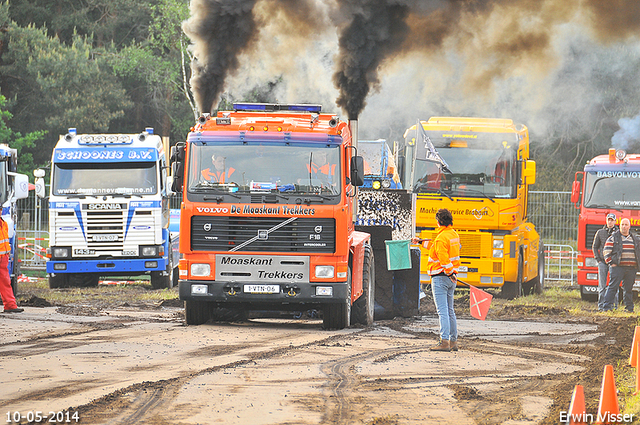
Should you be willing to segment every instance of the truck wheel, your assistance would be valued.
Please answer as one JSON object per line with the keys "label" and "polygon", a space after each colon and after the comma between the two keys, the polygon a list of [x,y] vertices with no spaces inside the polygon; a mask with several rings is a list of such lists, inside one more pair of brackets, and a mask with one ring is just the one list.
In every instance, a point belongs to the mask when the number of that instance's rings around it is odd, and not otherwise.
{"label": "truck wheel", "polygon": [[247,321],[249,316],[248,311],[242,308],[215,307],[210,311],[212,321],[225,322],[243,322]]}
{"label": "truck wheel", "polygon": [[68,287],[69,285],[69,274],[56,274],[54,275],[50,275],[48,279],[49,283],[49,288],[52,289]]}
{"label": "truck wheel", "polygon": [[13,272],[14,276],[11,279],[11,284],[14,295],[14,297],[17,297],[18,293],[18,279],[21,274],[20,267],[20,260],[19,260],[16,255],[16,258],[14,258],[13,267]]}
{"label": "truck wheel", "polygon": [[171,278],[172,280],[172,287],[178,287],[179,281],[179,268],[174,266]]}
{"label": "truck wheel", "polygon": [[539,295],[544,292],[545,268],[545,261],[544,246],[541,242],[540,245],[538,255],[538,277],[534,278],[534,282],[533,289],[534,293]]}
{"label": "truck wheel", "polygon": [[348,269],[347,294],[346,299],[339,303],[331,304],[325,304],[323,311],[323,327],[326,329],[343,329],[349,326],[351,319],[351,268]]}
{"label": "truck wheel", "polygon": [[99,283],[99,275],[93,274],[89,274],[80,273],[76,274],[70,274],[66,276],[69,276],[67,281],[69,286],[74,287],[97,287]]}
{"label": "truck wheel", "polygon": [[372,325],[374,321],[375,295],[375,265],[373,251],[370,245],[365,245],[364,249],[363,270],[363,293],[353,304],[353,310],[351,320],[352,324],[360,324],[366,326]]}
{"label": "truck wheel", "polygon": [[166,272],[168,275],[163,277],[162,272],[158,271],[151,272],[150,280],[152,285],[153,289],[157,289],[172,288],[174,283],[174,279],[173,275],[175,270],[174,270],[171,256],[168,256],[168,262]]}
{"label": "truck wheel", "polygon": [[502,297],[508,299],[514,299],[520,297],[522,294],[522,287],[523,265],[523,256],[519,254],[518,259],[518,265],[517,278],[515,282],[505,282],[502,288]]}
{"label": "truck wheel", "polygon": [[185,317],[187,325],[199,325],[207,322],[210,318],[210,313],[211,309],[208,303],[203,301],[199,301],[185,300]]}

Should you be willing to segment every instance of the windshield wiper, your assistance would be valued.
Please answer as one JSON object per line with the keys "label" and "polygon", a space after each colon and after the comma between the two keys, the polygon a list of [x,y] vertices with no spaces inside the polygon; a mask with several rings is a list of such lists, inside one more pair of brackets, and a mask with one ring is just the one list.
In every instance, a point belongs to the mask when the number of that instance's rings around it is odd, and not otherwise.
{"label": "windshield wiper", "polygon": [[77,193],[75,194],[70,194],[58,195],[60,196],[64,196],[68,198],[73,198],[86,199],[87,196],[91,196],[98,197],[94,195],[79,194]]}
{"label": "windshield wiper", "polygon": [[466,191],[464,192],[468,191],[472,192],[477,193],[488,199],[492,202],[494,203],[497,202],[482,191],[474,189],[472,189],[466,188],[462,190]]}
{"label": "windshield wiper", "polygon": [[414,192],[419,192],[426,189],[429,192],[435,192],[450,199],[451,201],[455,201],[454,200],[451,196],[440,189],[439,188],[429,187],[427,183],[423,183],[414,188]]}
{"label": "windshield wiper", "polygon": [[117,196],[121,196],[126,198],[130,198],[133,196],[137,196],[141,198],[143,198],[143,195],[137,193],[121,192],[112,192],[114,193],[103,194],[106,196],[110,196],[114,197]]}

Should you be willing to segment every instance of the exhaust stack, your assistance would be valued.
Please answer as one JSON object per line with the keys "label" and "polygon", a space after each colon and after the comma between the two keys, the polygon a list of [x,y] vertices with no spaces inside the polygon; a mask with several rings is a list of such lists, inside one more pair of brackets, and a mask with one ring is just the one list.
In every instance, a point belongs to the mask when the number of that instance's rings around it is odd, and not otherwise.
{"label": "exhaust stack", "polygon": [[[349,119],[348,123],[351,135],[351,142],[353,147],[355,147],[355,154],[358,154],[357,150],[358,146],[358,121],[355,119]],[[358,204],[357,187],[354,186],[354,191],[355,191],[353,199],[353,214],[352,219],[355,225],[357,220],[358,210]]]}

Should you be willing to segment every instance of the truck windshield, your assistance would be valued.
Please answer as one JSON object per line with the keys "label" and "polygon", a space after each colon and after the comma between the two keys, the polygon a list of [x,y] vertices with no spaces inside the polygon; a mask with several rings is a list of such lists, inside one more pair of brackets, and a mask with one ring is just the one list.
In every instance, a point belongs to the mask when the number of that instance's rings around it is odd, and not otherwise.
{"label": "truck windshield", "polygon": [[516,153],[518,146],[517,134],[509,133],[463,133],[449,132],[445,134],[441,131],[426,131],[427,135],[437,151],[447,164],[451,173],[443,172],[435,162],[416,159],[412,186],[415,193],[440,193],[446,196],[498,198],[512,198],[516,196]]}
{"label": "truck windshield", "polygon": [[157,168],[155,162],[137,162],[133,163],[56,163],[54,168],[52,182],[52,194],[61,196],[70,195],[113,195],[117,194],[124,195],[148,195],[157,193]]}
{"label": "truck windshield", "polygon": [[321,145],[317,144],[311,146],[271,144],[211,145],[193,143],[191,147],[189,161],[188,190],[192,192],[210,191],[214,192],[257,193],[271,192],[285,194],[304,193],[309,194],[336,195],[340,194],[341,188],[340,150],[338,146]]}
{"label": "truck windshield", "polygon": [[364,174],[368,176],[385,176],[387,171],[386,168],[388,159],[392,157],[391,151],[385,140],[367,141],[360,140],[358,146],[358,154],[364,158]]}
{"label": "truck windshield", "polygon": [[637,209],[640,209],[640,171],[591,171],[585,173],[584,194],[584,207],[589,208]]}

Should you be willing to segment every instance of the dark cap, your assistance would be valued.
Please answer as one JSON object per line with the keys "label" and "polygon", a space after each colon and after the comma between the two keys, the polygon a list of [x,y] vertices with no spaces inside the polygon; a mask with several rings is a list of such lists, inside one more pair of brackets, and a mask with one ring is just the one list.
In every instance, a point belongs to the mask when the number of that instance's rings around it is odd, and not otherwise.
{"label": "dark cap", "polygon": [[609,213],[609,215],[608,213],[606,217],[607,219],[611,218],[615,220],[616,220],[616,215],[613,213]]}

